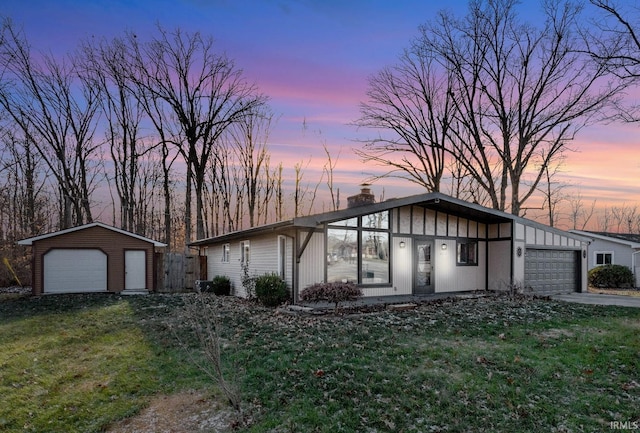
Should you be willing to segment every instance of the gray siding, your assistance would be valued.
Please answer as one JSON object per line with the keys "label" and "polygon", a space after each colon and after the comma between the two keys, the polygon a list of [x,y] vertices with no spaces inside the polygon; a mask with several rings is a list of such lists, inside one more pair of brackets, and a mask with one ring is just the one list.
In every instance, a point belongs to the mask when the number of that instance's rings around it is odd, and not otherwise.
{"label": "gray siding", "polygon": [[[224,244],[218,244],[211,246],[207,249],[207,270],[210,278],[220,275],[227,276],[231,281],[233,294],[245,298],[247,294],[242,282],[243,271],[241,263],[241,243],[248,239],[250,243],[250,256],[248,270],[249,276],[257,276],[269,273],[276,273],[278,269],[278,235],[265,235],[264,236],[247,238],[240,241],[229,242],[230,246],[229,262],[222,262]],[[293,281],[292,276],[293,244],[289,238],[287,245],[289,246],[287,254],[287,274],[285,279],[290,287]]]}
{"label": "gray siding", "polygon": [[608,241],[601,239],[594,239],[589,246],[589,253],[587,258],[588,268],[589,269],[596,267],[596,254],[599,252],[609,252],[613,254],[612,260],[612,264],[627,266],[631,269],[633,265],[632,258],[633,249],[630,246]]}

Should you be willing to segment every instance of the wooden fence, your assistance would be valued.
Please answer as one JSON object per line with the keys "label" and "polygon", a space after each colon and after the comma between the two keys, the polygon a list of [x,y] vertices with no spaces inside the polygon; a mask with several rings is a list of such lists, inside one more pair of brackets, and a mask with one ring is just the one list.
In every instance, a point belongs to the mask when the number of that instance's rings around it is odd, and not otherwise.
{"label": "wooden fence", "polygon": [[156,278],[156,291],[167,293],[189,291],[194,289],[196,280],[206,280],[206,256],[189,255],[178,253],[156,253],[156,268],[155,272]]}

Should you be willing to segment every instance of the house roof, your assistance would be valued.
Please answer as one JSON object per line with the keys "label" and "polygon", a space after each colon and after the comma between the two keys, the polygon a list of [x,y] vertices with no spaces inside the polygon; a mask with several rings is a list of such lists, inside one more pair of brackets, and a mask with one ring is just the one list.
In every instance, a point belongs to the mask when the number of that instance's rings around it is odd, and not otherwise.
{"label": "house roof", "polygon": [[151,243],[157,247],[166,247],[166,244],[124,230],[98,222],[94,222],[66,229],[21,240],[17,242],[20,245],[24,245],[28,246],[33,245],[33,242],[74,232],[94,227],[99,227],[118,233]]}
{"label": "house roof", "polygon": [[636,234],[629,234],[606,232],[588,231],[574,230],[570,230],[571,233],[577,234],[588,237],[593,240],[593,239],[597,239],[616,243],[629,246],[631,248],[636,249],[640,249],[640,235]]}
{"label": "house roof", "polygon": [[[554,228],[504,212],[488,208],[475,203],[471,203],[440,193],[434,192],[392,199],[381,202],[334,211],[296,218],[272,224],[264,225],[192,242],[189,246],[205,246],[209,244],[234,240],[254,234],[264,234],[290,228],[309,228],[314,229],[323,224],[368,214],[405,206],[416,206],[439,211],[489,224],[502,223],[516,221],[531,226],[543,227],[547,230],[561,232],[566,234],[567,232]],[[577,233],[575,237],[581,237]]]}

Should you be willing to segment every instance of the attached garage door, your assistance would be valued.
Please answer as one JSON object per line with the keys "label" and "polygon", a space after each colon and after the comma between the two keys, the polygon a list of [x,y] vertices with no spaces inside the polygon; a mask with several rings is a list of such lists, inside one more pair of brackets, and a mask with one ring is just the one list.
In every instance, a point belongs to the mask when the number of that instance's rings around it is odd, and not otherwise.
{"label": "attached garage door", "polygon": [[43,273],[43,292],[48,293],[97,292],[107,290],[107,257],[105,253],[96,249],[54,249],[44,254]]}
{"label": "attached garage door", "polygon": [[568,250],[559,250],[527,249],[525,261],[525,287],[532,289],[534,292],[543,293],[572,292],[577,291],[577,279],[578,273],[577,252]]}

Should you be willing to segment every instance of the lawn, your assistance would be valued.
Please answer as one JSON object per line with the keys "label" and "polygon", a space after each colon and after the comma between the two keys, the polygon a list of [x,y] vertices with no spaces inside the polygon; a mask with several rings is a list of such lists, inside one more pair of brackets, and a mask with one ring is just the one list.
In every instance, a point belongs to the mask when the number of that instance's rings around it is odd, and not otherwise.
{"label": "lawn", "polygon": [[[244,408],[236,431],[255,432],[512,432],[583,432],[608,431],[614,425],[640,426],[640,309],[573,304],[519,297],[488,297],[476,299],[442,300],[407,311],[378,310],[355,314],[312,316],[290,316],[234,298],[211,299],[211,304],[218,312],[227,377],[240,389]],[[134,416],[160,395],[169,396],[197,389],[219,403],[223,399],[209,378],[194,366],[186,351],[197,351],[198,343],[185,324],[183,302],[191,302],[193,295],[122,297],[111,295],[63,295],[59,296],[10,298],[0,301],[0,430],[11,432],[107,432],[116,421]]]}

